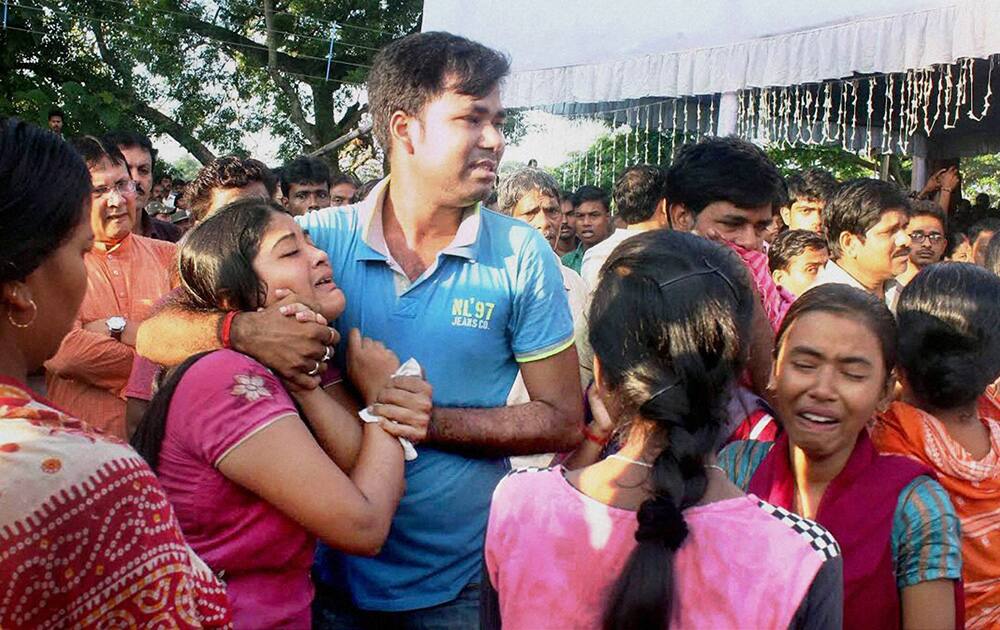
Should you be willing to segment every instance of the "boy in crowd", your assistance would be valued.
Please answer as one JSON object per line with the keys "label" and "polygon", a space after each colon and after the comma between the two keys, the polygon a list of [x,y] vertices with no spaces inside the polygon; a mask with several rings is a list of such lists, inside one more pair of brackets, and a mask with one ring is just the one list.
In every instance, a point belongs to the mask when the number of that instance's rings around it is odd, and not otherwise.
{"label": "boy in crowd", "polygon": [[355,202],[357,193],[361,186],[361,184],[357,177],[349,173],[343,173],[333,178],[331,182],[329,192],[331,206],[344,206]]}
{"label": "boy in crowd", "polygon": [[607,192],[600,188],[593,186],[586,185],[581,187],[573,194],[572,199],[576,235],[580,243],[575,250],[562,257],[562,263],[580,274],[585,251],[606,239],[610,234],[612,229],[610,209],[610,201]]}
{"label": "boy in crowd", "polygon": [[329,167],[322,159],[305,156],[300,156],[283,166],[281,170],[280,184],[283,197],[282,201],[288,212],[294,216],[302,215],[307,212],[331,205],[331,181]]}
{"label": "boy in crowd", "polygon": [[810,169],[789,175],[786,181],[789,199],[788,205],[781,208],[780,214],[783,221],[789,230],[806,230],[823,234],[823,209],[837,187],[836,180],[828,172],[817,169]]}
{"label": "boy in crowd", "polygon": [[770,272],[775,283],[797,296],[805,292],[814,282],[819,272],[826,264],[829,258],[829,253],[826,240],[823,236],[811,231],[798,229],[786,231],[777,236],[768,250],[768,261]]}

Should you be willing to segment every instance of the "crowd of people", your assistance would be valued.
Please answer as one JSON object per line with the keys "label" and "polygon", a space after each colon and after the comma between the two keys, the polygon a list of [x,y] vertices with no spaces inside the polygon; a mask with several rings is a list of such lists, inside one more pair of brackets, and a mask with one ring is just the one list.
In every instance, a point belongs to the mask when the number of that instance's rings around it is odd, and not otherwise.
{"label": "crowd of people", "polygon": [[537,166],[497,175],[504,148],[501,86],[509,61],[491,48],[447,33],[423,33],[397,40],[378,53],[367,81],[374,136],[386,152],[389,176],[364,184],[304,155],[275,170],[252,158],[221,156],[186,183],[155,175],[157,152],[148,138],[131,130],[62,140],[62,111],[50,114],[50,132],[10,117],[0,124],[0,510],[0,627],[473,628],[995,628],[1000,622],[1000,370],[1000,238],[988,198],[962,205],[957,168],[940,170],[917,196],[876,178],[839,182],[819,169],[783,176],[761,148],[737,138],[707,138],[685,145],[669,165],[636,164],[621,171],[610,191],[586,184],[570,192]]}

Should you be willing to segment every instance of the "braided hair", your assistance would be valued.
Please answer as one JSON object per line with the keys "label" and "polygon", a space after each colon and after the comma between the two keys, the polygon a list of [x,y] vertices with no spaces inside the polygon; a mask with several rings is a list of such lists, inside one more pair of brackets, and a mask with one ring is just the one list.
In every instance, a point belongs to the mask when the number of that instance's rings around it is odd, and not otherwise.
{"label": "braided hair", "polygon": [[726,421],[727,393],[744,364],[754,299],[746,271],[734,252],[700,237],[675,231],[655,230],[632,237],[620,244],[605,263],[589,314],[590,342],[601,365],[602,385],[611,395],[623,414],[650,426],[651,444],[663,444],[651,470],[652,494],[638,509],[637,545],[609,595],[602,625],[609,630],[668,627],[673,603],[673,557],[688,533],[682,512],[700,501],[706,489],[705,457],[714,452]]}

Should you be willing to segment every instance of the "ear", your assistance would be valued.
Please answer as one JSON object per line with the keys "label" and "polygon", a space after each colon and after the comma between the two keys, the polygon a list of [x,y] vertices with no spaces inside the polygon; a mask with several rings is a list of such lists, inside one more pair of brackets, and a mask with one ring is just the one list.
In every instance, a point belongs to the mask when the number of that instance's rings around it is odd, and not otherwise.
{"label": "ear", "polygon": [[891,403],[900,398],[903,390],[906,389],[906,381],[905,374],[901,371],[897,369],[888,378],[876,410],[881,413],[886,411]]}
{"label": "ear", "polygon": [[782,269],[778,269],[773,271],[771,275],[774,282],[778,285],[782,285],[783,279],[787,276],[787,272]]}
{"label": "ear", "polygon": [[600,361],[596,355],[594,355],[593,360],[593,374],[594,382],[593,386],[599,390],[601,387],[602,378],[603,374],[602,371],[602,367]]}
{"label": "ear", "polygon": [[413,135],[415,132],[414,124],[420,124],[416,118],[401,110],[397,110],[391,116],[389,122],[389,130],[391,142],[394,146],[397,142],[406,153],[412,155],[414,151]]}
{"label": "ear", "polygon": [[856,257],[857,251],[863,244],[862,239],[855,235],[847,231],[842,231],[838,237],[838,242],[842,256]]}
{"label": "ear", "polygon": [[668,227],[670,223],[668,216],[669,207],[666,198],[661,198],[655,208],[653,216],[660,228]]}
{"label": "ear", "polygon": [[790,207],[781,207],[779,213],[785,225],[788,226],[790,225],[790,219],[791,211]]}
{"label": "ear", "polygon": [[670,227],[675,230],[689,232],[693,230],[695,222],[693,214],[682,204],[679,203],[669,204],[667,211]]}
{"label": "ear", "polygon": [[25,282],[8,282],[3,284],[0,290],[0,301],[7,306],[7,310],[17,320],[20,313],[30,313],[36,309],[34,305],[31,290]]}

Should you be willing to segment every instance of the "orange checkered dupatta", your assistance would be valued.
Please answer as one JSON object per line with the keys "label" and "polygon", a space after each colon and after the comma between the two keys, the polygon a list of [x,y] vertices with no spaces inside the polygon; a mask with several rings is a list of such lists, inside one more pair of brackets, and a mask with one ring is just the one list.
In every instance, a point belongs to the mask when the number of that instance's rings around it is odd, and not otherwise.
{"label": "orange checkered dupatta", "polygon": [[961,523],[962,537],[963,579],[965,590],[966,628],[995,628],[1000,626],[1000,422],[983,413],[981,408],[982,421],[990,432],[991,450],[984,458],[977,460],[949,435],[945,426],[932,415],[903,402],[895,402],[878,419],[872,431],[872,439],[880,451],[905,455],[928,466],[936,473],[937,479],[949,494]]}

